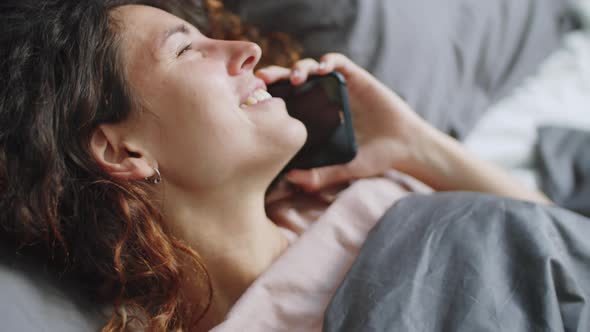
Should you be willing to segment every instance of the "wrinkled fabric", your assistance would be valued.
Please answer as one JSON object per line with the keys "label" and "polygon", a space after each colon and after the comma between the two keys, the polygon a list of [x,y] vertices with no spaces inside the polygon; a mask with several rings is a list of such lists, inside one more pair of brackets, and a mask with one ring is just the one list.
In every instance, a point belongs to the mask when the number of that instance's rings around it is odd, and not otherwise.
{"label": "wrinkled fabric", "polygon": [[[590,131],[561,127],[541,127],[539,131],[536,157],[539,165],[542,190],[558,205],[584,215],[590,218]],[[590,116],[590,110],[587,115]]]}
{"label": "wrinkled fabric", "polygon": [[224,322],[214,329],[213,332],[236,331],[303,331],[308,332],[321,331],[324,313],[329,302],[354,260],[369,231],[390,206],[397,200],[413,192],[432,192],[429,188],[415,180],[392,171],[384,177],[359,180],[344,190],[336,193],[331,190],[314,196],[304,195],[274,204],[269,210],[269,216],[293,235],[291,245],[279,259],[250,286],[228,314]]}
{"label": "wrinkled fabric", "polygon": [[472,193],[438,193],[430,196],[412,196],[401,200],[391,208],[370,233],[357,259],[327,309],[324,328],[326,332],[364,331],[452,331],[456,332],[487,331],[559,331],[590,332],[590,220],[564,209]]}

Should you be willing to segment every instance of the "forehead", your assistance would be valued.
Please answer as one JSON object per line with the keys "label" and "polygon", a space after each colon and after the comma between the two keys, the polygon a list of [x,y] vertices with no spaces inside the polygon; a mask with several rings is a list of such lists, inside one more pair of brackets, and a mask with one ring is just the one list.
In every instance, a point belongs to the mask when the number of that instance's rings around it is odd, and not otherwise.
{"label": "forehead", "polygon": [[126,44],[130,43],[135,44],[156,44],[162,40],[165,36],[166,31],[184,22],[183,20],[167,12],[157,8],[141,5],[124,5],[113,10],[113,16],[120,26],[120,32]]}
{"label": "forehead", "polygon": [[157,65],[160,61],[159,42],[165,37],[166,31],[185,22],[183,20],[171,14],[159,9],[152,7],[140,5],[126,5],[114,9],[111,14],[115,23],[119,41],[118,51],[120,52],[122,63],[125,69],[125,75],[130,86],[137,96],[141,96],[141,90],[145,83],[149,82],[159,67]]}

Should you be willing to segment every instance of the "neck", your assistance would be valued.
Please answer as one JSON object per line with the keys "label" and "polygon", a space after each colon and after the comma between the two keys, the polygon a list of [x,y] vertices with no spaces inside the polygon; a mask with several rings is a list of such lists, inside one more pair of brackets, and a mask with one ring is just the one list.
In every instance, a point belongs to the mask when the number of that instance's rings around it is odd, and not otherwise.
{"label": "neck", "polygon": [[[188,244],[198,253],[210,276],[213,288],[213,299],[207,314],[199,325],[199,330],[209,329],[221,322],[231,307],[245,291],[287,248],[288,242],[277,226],[266,216],[264,205],[264,190],[246,193],[233,190],[215,193],[209,192],[204,197],[180,195],[166,187],[166,201],[170,203],[165,208],[166,223],[171,227],[174,234]],[[191,294],[197,303],[203,300],[203,290],[198,288],[195,283],[188,282],[184,287],[186,294]]]}

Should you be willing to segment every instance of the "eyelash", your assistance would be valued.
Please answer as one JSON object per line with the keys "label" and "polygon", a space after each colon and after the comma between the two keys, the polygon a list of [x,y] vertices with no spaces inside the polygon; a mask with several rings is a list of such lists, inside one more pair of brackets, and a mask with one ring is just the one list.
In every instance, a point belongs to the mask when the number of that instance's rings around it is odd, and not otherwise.
{"label": "eyelash", "polygon": [[186,46],[179,52],[178,52],[177,56],[179,57],[185,53],[187,51],[191,50],[192,48],[192,44],[190,44]]}

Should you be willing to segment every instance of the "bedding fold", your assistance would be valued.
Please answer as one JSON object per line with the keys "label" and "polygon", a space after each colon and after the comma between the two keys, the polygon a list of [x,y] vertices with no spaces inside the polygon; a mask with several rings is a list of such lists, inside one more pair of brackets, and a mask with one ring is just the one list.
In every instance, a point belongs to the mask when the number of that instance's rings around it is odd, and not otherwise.
{"label": "bedding fold", "polygon": [[472,193],[438,193],[430,196],[413,196],[400,200],[380,221],[370,233],[356,261],[328,307],[324,322],[324,331],[459,331],[590,331],[590,220],[564,209]]}
{"label": "bedding fold", "polygon": [[563,127],[547,126],[539,128],[536,158],[539,166],[542,189],[555,203],[562,207],[590,217],[590,131]]}

